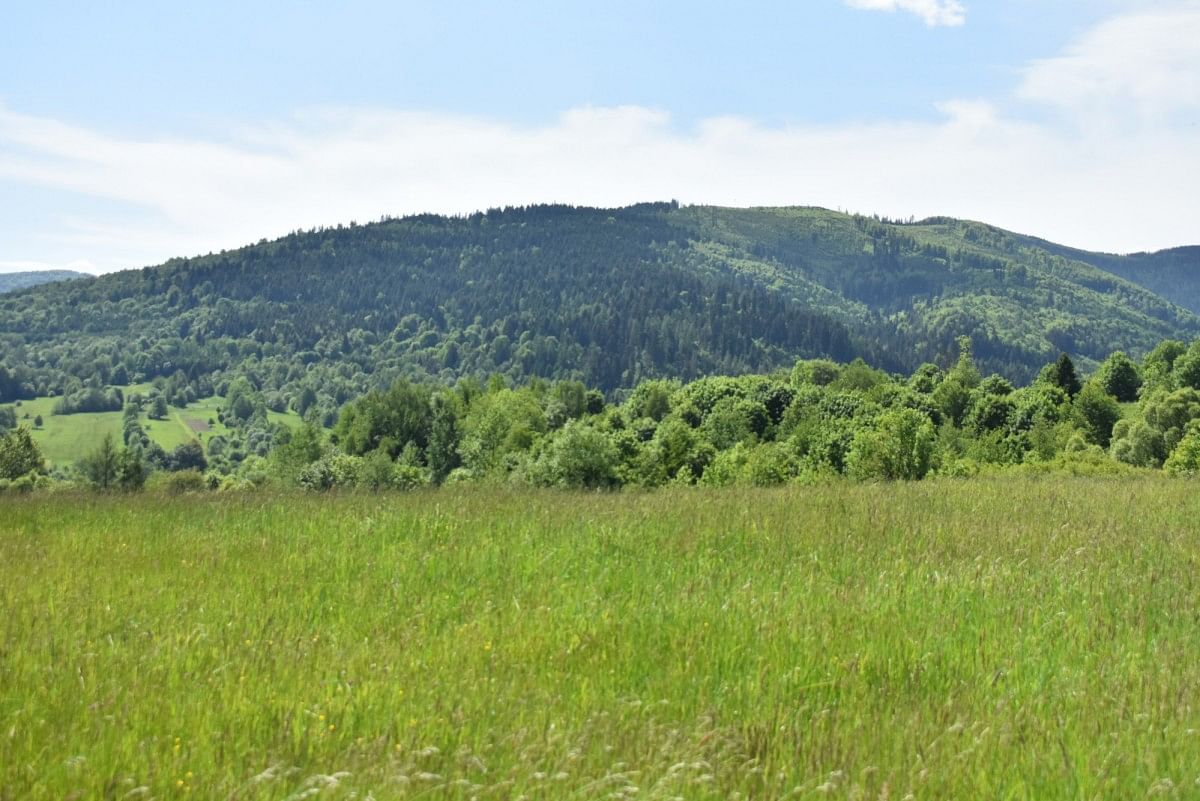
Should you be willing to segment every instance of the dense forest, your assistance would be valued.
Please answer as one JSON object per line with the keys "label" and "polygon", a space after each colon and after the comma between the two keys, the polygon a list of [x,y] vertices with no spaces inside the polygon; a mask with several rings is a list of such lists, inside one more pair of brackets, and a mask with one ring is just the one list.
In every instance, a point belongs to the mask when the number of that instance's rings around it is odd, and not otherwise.
{"label": "dense forest", "polygon": [[[261,487],[399,489],[468,481],[598,489],[686,484],[763,486],[844,476],[869,480],[917,480],[929,475],[967,476],[989,471],[1060,472],[1106,476],[1146,468],[1191,475],[1200,471],[1200,342],[1163,341],[1140,361],[1115,351],[1085,381],[1067,353],[1042,367],[1033,383],[1019,389],[997,373],[984,377],[964,336],[955,363],[947,369],[926,363],[906,377],[875,370],[859,358],[846,365],[823,359],[800,360],[789,370],[738,376],[709,376],[686,383],[664,379],[645,379],[619,404],[577,381],[534,381],[513,388],[497,373],[485,384],[468,376],[451,387],[399,380],[346,403],[331,431],[320,426],[315,410],[300,427],[265,424],[264,396],[240,378],[220,412],[223,421],[246,420],[240,435],[210,439],[207,453],[196,441],[168,453],[152,448],[138,421],[144,397],[128,399],[123,445],[108,438],[70,471],[48,476],[36,443],[23,425],[0,436],[0,489],[88,485],[104,490],[140,490],[152,472],[164,486],[180,489],[252,489]],[[0,433],[18,423],[11,407],[0,407]]]}
{"label": "dense forest", "polygon": [[980,369],[1023,383],[1062,351],[1089,371],[1116,348],[1139,358],[1164,338],[1192,339],[1200,330],[1194,304],[1200,273],[1195,249],[1162,255],[1178,305],[1149,289],[1159,256],[1111,257],[1071,251],[976,223],[947,219],[900,223],[815,209],[729,209],[660,203],[611,210],[557,206],[499,209],[464,217],[420,216],[296,233],[233,251],[168,262],[161,266],[30,288],[0,296],[0,403],[44,395],[98,402],[111,387],[169,379],[179,400],[225,393],[242,378],[276,410],[317,411],[330,426],[344,402],[398,380],[451,384],[463,377],[581,381],[615,400],[646,379],[765,373],[804,358],[862,359],[883,370],[910,372],[925,361],[945,367],[955,360],[957,336],[969,335]]}

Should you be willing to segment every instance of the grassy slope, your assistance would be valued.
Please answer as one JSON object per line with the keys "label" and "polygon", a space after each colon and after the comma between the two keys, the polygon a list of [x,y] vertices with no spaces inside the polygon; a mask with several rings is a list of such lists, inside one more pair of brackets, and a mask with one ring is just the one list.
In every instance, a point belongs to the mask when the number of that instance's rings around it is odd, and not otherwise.
{"label": "grassy slope", "polygon": [[1200,556],[1200,497],[1191,483],[1148,479],[1115,483],[1082,480],[934,482],[917,485],[611,495],[445,491],[397,497],[209,497],[182,498],[7,497],[0,504],[0,799],[120,797],[143,786],[148,796],[283,799],[322,786],[321,798],[618,797],[703,799],[808,797],[893,798],[1135,798],[1200,781],[1200,667],[1196,561]]}
{"label": "grassy slope", "polygon": [[[33,436],[52,467],[73,463],[99,446],[105,435],[111,434],[119,444],[123,430],[123,414],[119,412],[89,413],[53,416],[52,411],[59,398],[43,397],[24,401],[16,409],[19,424],[32,426],[33,418],[40,414],[43,418],[43,428],[32,430]],[[168,451],[195,438],[206,444],[214,436],[229,435],[230,430],[216,419],[223,399],[214,396],[198,400],[184,408],[169,407],[168,417],[163,420],[151,420],[145,413],[140,416],[141,425],[152,439]],[[301,420],[294,412],[282,413],[268,412],[269,422],[296,425]],[[146,391],[148,385],[135,385],[122,388],[126,395]],[[209,430],[198,432],[189,424],[193,422],[210,423]]]}

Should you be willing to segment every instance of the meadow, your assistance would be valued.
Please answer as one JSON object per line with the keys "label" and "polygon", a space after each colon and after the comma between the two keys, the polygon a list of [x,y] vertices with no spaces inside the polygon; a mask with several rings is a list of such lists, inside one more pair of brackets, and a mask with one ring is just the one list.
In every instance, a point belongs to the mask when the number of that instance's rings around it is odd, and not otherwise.
{"label": "meadow", "polygon": [[[34,438],[50,467],[67,467],[98,448],[105,436],[111,435],[116,442],[122,442],[123,416],[122,411],[79,413],[57,416],[52,412],[60,399],[51,395],[18,402],[14,407],[19,423],[30,427]],[[166,451],[191,441],[198,441],[205,447],[214,436],[229,436],[232,431],[217,418],[224,401],[220,396],[210,396],[195,401],[182,408],[170,406],[166,418],[154,420],[144,411],[139,414],[138,420],[146,434]],[[296,426],[301,418],[293,412],[267,411],[267,422]],[[127,397],[135,393],[147,393],[151,387],[148,383],[120,387]],[[33,427],[33,419],[39,416],[43,419],[41,427]]]}
{"label": "meadow", "polygon": [[1193,797],[1200,793],[1200,496],[1189,480],[1145,479],[938,479],[915,484],[834,484],[787,488],[594,493],[450,487],[407,494],[120,496],[56,493],[0,497],[0,799],[198,798],[231,799],[953,798],[1050,799]]}

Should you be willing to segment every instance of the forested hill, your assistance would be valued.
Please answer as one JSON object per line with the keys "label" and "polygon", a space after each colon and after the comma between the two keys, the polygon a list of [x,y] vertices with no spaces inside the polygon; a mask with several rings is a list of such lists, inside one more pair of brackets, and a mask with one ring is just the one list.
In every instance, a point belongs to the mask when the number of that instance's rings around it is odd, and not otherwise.
{"label": "forested hill", "polygon": [[46,283],[80,278],[85,277],[85,273],[69,270],[39,270],[9,273],[0,273],[0,294],[24,288],[31,287]]}
{"label": "forested hill", "polygon": [[1094,262],[985,225],[946,219],[904,225],[810,208],[758,209],[679,207],[672,202],[608,210],[552,206],[498,210],[457,218],[427,215],[303,232],[237,250],[94,278],[27,289],[0,297],[0,400],[71,391],[77,383],[124,384],[171,376],[203,397],[239,373],[284,404],[311,390],[326,409],[399,376],[450,381],[462,375],[573,378],[612,391],[649,377],[762,372],[792,364],[798,357],[862,358],[885,369],[909,371],[924,361],[948,362],[959,334],[972,335],[980,367],[1023,381],[1065,349],[1086,367],[1117,348],[1139,355],[1162,339],[1200,334],[1198,316],[1123,277],[1151,283],[1153,272],[1134,261]]}

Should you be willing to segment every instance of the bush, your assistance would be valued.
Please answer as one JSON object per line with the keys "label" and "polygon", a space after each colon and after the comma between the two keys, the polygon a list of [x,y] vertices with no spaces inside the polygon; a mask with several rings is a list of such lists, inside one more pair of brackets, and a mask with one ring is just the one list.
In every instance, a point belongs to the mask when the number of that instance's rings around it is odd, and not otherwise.
{"label": "bush", "polygon": [[883,413],[875,427],[862,430],[855,435],[847,461],[849,474],[858,479],[919,480],[929,472],[937,436],[929,419],[915,410],[901,409]]}
{"label": "bush", "polygon": [[197,470],[190,469],[181,471],[155,474],[149,485],[154,489],[172,495],[178,495],[204,492],[209,489],[209,482],[203,474]]}
{"label": "bush", "polygon": [[593,489],[617,486],[617,469],[619,455],[615,446],[608,436],[587,424],[572,419],[557,434],[542,451],[537,460],[530,466],[529,477],[534,483],[546,486]]}
{"label": "bush", "polygon": [[1170,474],[1180,476],[1194,476],[1200,474],[1200,427],[1193,426],[1172,452],[1165,462],[1164,469]]}
{"label": "bush", "polygon": [[10,432],[0,431],[0,479],[15,480],[31,473],[40,473],[45,471],[44,460],[39,448],[28,430],[22,427]]}
{"label": "bush", "polygon": [[300,473],[298,484],[307,490],[320,492],[338,488],[353,488],[358,482],[363,459],[357,457],[335,452],[327,455],[304,468]]}
{"label": "bush", "polygon": [[1118,402],[1095,382],[1088,382],[1074,399],[1073,413],[1077,426],[1087,435],[1091,442],[1104,448],[1110,444],[1114,425],[1122,418]]}

